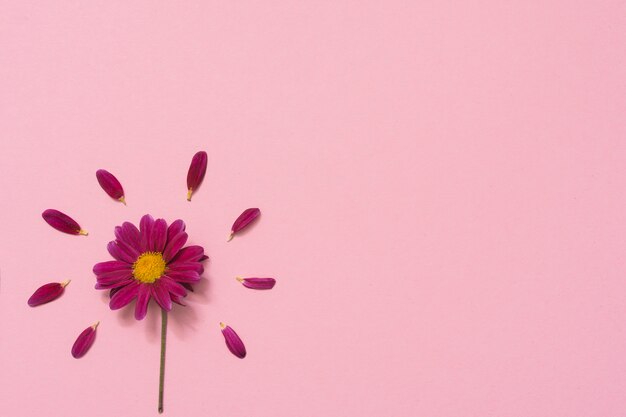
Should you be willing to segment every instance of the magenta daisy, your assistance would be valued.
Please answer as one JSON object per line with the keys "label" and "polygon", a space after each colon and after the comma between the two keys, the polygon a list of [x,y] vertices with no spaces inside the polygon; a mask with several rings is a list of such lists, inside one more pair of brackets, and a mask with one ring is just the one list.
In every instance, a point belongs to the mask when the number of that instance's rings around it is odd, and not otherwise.
{"label": "magenta daisy", "polygon": [[183,220],[178,219],[168,226],[164,219],[155,219],[150,215],[143,215],[138,228],[128,221],[115,228],[116,240],[109,242],[107,249],[115,260],[98,263],[94,266],[93,271],[97,277],[96,289],[111,290],[110,309],[115,310],[124,307],[136,299],[135,318],[139,321],[146,316],[149,302],[152,298],[164,311],[171,311],[172,302],[181,304],[192,284],[197,283],[204,270],[202,263],[206,258],[202,246],[188,246],[183,248],[188,238]]}
{"label": "magenta daisy", "polygon": [[135,318],[140,321],[146,316],[150,300],[154,299],[161,308],[162,314],[159,395],[158,411],[163,412],[164,371],[167,324],[167,312],[171,310],[173,302],[183,305],[182,300],[192,288],[191,285],[198,282],[204,270],[202,262],[207,259],[201,246],[184,246],[188,238],[183,220],[178,219],[168,226],[164,219],[155,219],[150,215],[145,215],[141,218],[139,228],[128,222],[114,228],[116,240],[109,242],[107,249],[115,260],[98,263],[92,268],[97,278],[96,289],[110,290],[110,309],[116,310],[126,306],[136,299],[135,310]]}

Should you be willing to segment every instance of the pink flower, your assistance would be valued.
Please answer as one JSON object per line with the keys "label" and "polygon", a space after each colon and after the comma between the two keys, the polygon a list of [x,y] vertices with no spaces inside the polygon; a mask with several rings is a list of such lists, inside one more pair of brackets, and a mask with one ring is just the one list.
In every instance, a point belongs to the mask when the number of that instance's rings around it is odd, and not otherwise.
{"label": "pink flower", "polygon": [[172,302],[182,304],[182,300],[187,294],[187,287],[198,282],[203,271],[204,249],[200,246],[183,247],[188,239],[183,220],[177,220],[168,226],[164,219],[154,219],[149,215],[143,215],[139,228],[128,222],[115,228],[116,240],[109,242],[107,249],[115,260],[98,263],[94,266],[93,271],[97,277],[96,289],[111,290],[111,297],[109,305],[112,310],[120,309],[136,299],[135,318],[139,321],[146,316],[149,302],[153,298],[164,311],[171,311]]}

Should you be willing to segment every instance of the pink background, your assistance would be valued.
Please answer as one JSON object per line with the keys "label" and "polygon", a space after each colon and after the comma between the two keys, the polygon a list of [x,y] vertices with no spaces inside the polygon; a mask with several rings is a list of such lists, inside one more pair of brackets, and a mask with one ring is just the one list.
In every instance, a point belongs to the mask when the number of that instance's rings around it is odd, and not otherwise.
{"label": "pink background", "polygon": [[[269,416],[605,417],[626,415],[626,175],[626,3],[622,1],[178,1],[1,1],[0,5],[0,209],[0,371],[2,416],[155,416],[158,372],[158,312],[154,307],[145,321],[136,323],[130,311],[109,311],[102,292],[93,290],[92,264],[109,258],[105,248],[114,226],[148,212],[167,219],[184,218],[193,244],[203,244],[211,258],[204,282],[187,309],[175,308],[169,329],[165,408],[170,416]],[[207,178],[191,204],[185,200],[185,175],[192,154],[203,148],[209,155]],[[48,227],[39,216],[45,208],[57,208],[75,217],[90,234],[87,238],[64,235]],[[66,294],[56,302],[32,310],[25,301],[40,284],[72,278]],[[126,188],[128,207],[112,202],[98,186],[94,173],[100,167],[115,172]],[[260,206],[264,216],[248,233],[226,244],[230,224],[244,208]],[[228,354],[218,327],[219,320],[232,325],[245,341],[250,355],[242,361]],[[100,319],[97,341],[86,357],[75,361],[69,351],[78,332]],[[277,276],[279,283],[272,292],[245,290],[233,279],[237,275]]]}

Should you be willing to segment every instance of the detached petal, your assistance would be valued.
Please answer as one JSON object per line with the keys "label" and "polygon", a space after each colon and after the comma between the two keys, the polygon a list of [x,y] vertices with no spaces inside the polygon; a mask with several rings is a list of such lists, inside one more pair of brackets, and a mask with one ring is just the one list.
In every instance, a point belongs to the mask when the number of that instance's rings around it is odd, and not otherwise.
{"label": "detached petal", "polygon": [[115,199],[125,204],[126,204],[124,195],[124,191],[121,184],[114,175],[107,171],[103,169],[99,169],[96,173],[97,180],[102,188],[110,197]]}
{"label": "detached petal", "polygon": [[224,325],[224,323],[220,323],[220,327],[222,328],[222,333],[225,339],[226,344],[231,353],[232,353],[239,358],[243,359],[246,355],[246,350],[244,345],[242,341],[235,331],[229,326]]}
{"label": "detached petal", "polygon": [[276,280],[273,278],[247,278],[237,277],[236,279],[240,282],[246,287],[252,289],[263,290],[267,290],[271,289],[275,286]]}
{"label": "detached petal", "polygon": [[79,335],[74,344],[71,351],[73,357],[77,359],[83,357],[91,347],[95,340],[96,334],[96,330],[99,324],[99,321],[93,325],[87,328]]}
{"label": "detached petal", "polygon": [[198,188],[202,181],[205,175],[207,167],[207,154],[203,151],[199,151],[193,157],[190,165],[187,177],[187,187],[188,189],[187,200],[191,202],[191,197],[194,191]]}
{"label": "detached petal", "polygon": [[60,231],[68,234],[79,235],[87,235],[88,233],[81,229],[80,225],[73,219],[67,215],[57,210],[53,209],[46,209],[42,214],[43,219],[51,226],[56,229]]}
{"label": "detached petal", "polygon": [[65,286],[69,284],[70,280],[59,283],[49,283],[42,286],[38,288],[28,300],[28,305],[33,307],[47,303],[56,299],[62,295],[64,291]]}
{"label": "detached petal", "polygon": [[256,219],[260,214],[260,209],[256,208],[248,208],[237,218],[231,228],[231,232],[228,241],[232,240],[233,236],[238,232],[244,229]]}

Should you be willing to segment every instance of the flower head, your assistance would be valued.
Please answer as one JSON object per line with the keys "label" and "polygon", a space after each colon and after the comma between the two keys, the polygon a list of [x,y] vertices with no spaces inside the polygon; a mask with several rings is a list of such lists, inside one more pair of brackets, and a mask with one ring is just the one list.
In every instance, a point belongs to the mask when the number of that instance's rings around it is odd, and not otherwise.
{"label": "flower head", "polygon": [[115,260],[98,263],[94,266],[93,271],[97,278],[96,289],[111,290],[110,308],[113,310],[120,309],[136,299],[135,318],[141,321],[146,315],[149,302],[152,297],[161,308],[167,311],[171,310],[173,302],[182,304],[182,299],[186,296],[189,285],[198,282],[204,270],[202,263],[206,258],[202,246],[188,246],[183,248],[188,238],[183,220],[177,220],[168,226],[164,219],[154,219],[149,215],[143,215],[138,228],[128,221],[115,228],[116,240],[109,242],[107,249]]}

